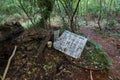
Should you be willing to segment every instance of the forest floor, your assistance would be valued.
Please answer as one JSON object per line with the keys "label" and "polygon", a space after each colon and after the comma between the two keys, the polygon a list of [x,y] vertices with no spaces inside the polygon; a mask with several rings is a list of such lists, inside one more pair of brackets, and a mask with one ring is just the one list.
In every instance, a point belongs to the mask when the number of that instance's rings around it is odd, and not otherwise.
{"label": "forest floor", "polygon": [[102,45],[103,49],[108,53],[113,62],[113,65],[111,69],[110,68],[110,73],[109,73],[111,77],[111,80],[120,80],[120,49],[117,48],[117,45],[120,44],[120,38],[119,38],[115,36],[112,36],[108,35],[110,34],[106,35],[103,33],[99,33],[95,31],[88,28],[81,27],[83,28],[79,29],[83,32],[81,33],[85,33],[83,34],[86,35],[86,36],[94,41],[99,44]]}
{"label": "forest floor", "polygon": [[[17,39],[17,46],[18,46],[16,54],[13,59],[8,72],[7,75],[6,80],[120,80],[120,49],[118,46],[119,43],[120,45],[120,38],[112,35],[106,35],[95,30],[90,28],[85,27],[81,27],[80,30],[86,37],[101,45],[102,45],[103,49],[107,52],[113,62],[113,65],[107,73],[105,71],[101,70],[91,70],[80,67],[78,67],[68,62],[67,59],[69,56],[66,57],[65,54],[62,53],[52,48],[50,49],[46,47],[43,54],[44,54],[44,60],[40,62],[39,59],[38,55],[41,55],[37,53],[40,46],[44,40],[43,38],[39,38],[39,36],[38,36],[40,31],[28,30],[27,30],[18,38]],[[75,60],[72,59],[74,63]]]}

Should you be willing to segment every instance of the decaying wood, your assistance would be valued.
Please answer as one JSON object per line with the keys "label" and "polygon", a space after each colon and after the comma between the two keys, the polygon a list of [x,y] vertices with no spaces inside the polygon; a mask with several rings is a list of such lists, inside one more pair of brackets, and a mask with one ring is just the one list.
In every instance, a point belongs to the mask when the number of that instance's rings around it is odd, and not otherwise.
{"label": "decaying wood", "polygon": [[45,39],[40,46],[38,50],[38,54],[39,58],[38,57],[39,60],[38,61],[42,63],[44,62],[44,56],[45,54],[43,52],[46,46],[47,42],[51,39],[52,35],[51,33],[48,33]]}
{"label": "decaying wood", "polygon": [[14,39],[20,35],[20,34],[24,32],[24,28],[21,26],[19,22],[17,22],[13,24],[8,25],[10,24],[5,24],[0,26],[0,46],[3,45],[5,45],[3,44]]}
{"label": "decaying wood", "polygon": [[[16,38],[21,35],[24,31],[24,29],[20,24],[19,22],[10,22],[6,23],[2,25],[0,25],[0,62],[1,64],[2,60],[8,60],[11,55],[12,51],[13,48],[16,43]],[[5,64],[7,64],[7,62],[3,62],[3,66]]]}
{"label": "decaying wood", "polygon": [[11,61],[15,54],[17,47],[16,45],[11,56],[8,61],[5,71],[3,75],[3,76],[2,80],[5,80],[6,75],[10,65]]}
{"label": "decaying wood", "polygon": [[48,31],[44,29],[40,28],[38,29],[30,29],[25,31],[22,35],[21,37],[20,35],[20,40],[19,38],[18,43],[22,44],[31,42],[32,41],[38,41],[39,39],[39,41],[44,39],[45,38]]}

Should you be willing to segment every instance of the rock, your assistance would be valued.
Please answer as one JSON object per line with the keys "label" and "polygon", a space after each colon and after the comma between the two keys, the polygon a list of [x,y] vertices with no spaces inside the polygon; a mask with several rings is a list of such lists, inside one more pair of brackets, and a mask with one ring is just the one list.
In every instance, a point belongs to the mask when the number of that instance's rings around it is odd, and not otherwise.
{"label": "rock", "polygon": [[47,43],[47,47],[50,48],[52,47],[52,41],[48,41]]}

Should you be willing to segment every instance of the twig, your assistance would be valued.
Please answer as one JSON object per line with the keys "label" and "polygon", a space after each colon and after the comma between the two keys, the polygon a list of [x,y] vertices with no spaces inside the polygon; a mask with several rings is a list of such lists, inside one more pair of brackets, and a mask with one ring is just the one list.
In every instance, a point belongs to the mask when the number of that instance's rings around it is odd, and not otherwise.
{"label": "twig", "polygon": [[17,47],[18,46],[15,46],[12,54],[9,59],[6,67],[4,72],[2,80],[5,80],[6,75],[11,62],[11,61],[15,54]]}
{"label": "twig", "polygon": [[90,80],[93,80],[92,71],[91,69],[90,72]]}
{"label": "twig", "polygon": [[12,78],[17,72],[19,72],[20,69],[24,67],[27,62],[26,60],[16,71],[12,74]]}

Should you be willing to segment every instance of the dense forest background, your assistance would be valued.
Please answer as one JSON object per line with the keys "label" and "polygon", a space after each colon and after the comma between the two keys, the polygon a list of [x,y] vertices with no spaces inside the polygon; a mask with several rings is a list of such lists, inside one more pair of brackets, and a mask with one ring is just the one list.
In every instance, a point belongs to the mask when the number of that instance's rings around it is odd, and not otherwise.
{"label": "dense forest background", "polygon": [[[97,26],[100,30],[102,29],[101,22],[105,24],[105,25],[102,26],[107,26],[112,27],[118,22],[120,22],[119,18],[120,14],[120,0],[103,0],[105,1],[99,0],[77,0],[79,1],[71,0],[47,0],[49,1],[43,0],[28,0],[30,1],[24,0],[5,0],[7,1],[1,0],[0,2],[1,8],[0,19],[0,23],[4,23],[6,21],[20,21],[26,28],[31,27],[34,25],[34,27],[48,27],[47,25],[45,26],[45,23],[48,22],[53,23],[51,22],[56,22],[64,25],[64,27],[65,27],[72,30],[72,31],[76,30],[78,26],[81,26],[88,25],[90,21],[93,21],[97,23],[99,25],[94,25]],[[102,22],[103,21],[105,22]]]}

